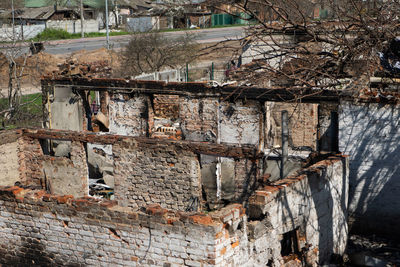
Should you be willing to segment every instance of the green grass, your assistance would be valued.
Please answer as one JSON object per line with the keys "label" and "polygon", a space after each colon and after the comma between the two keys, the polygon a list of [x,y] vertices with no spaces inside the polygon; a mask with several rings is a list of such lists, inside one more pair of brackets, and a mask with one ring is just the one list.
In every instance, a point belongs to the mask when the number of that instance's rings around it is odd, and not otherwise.
{"label": "green grass", "polygon": [[[76,33],[72,34],[67,32],[67,31],[59,29],[45,29],[44,31],[40,33],[34,38],[32,40],[37,42],[38,41],[62,40],[69,39],[77,39],[81,38],[81,34],[80,33]],[[87,38],[96,37],[105,37],[107,33],[94,32],[90,32],[92,33],[85,33],[85,37]],[[115,36],[131,34],[129,32],[121,31],[119,32],[110,32],[110,36]]]}
{"label": "green grass", "polygon": [[[77,39],[81,38],[81,34],[77,33],[71,34],[64,30],[58,29],[45,29],[43,32],[39,33],[36,37],[30,40],[35,42],[46,41],[58,40]],[[170,29],[162,29],[157,32],[171,32],[182,31],[195,30],[219,28],[235,27],[242,26],[246,26],[250,24],[232,24],[230,25],[221,25],[215,26],[208,28],[200,28],[190,29],[186,28]],[[85,33],[85,38],[101,37],[105,37],[107,33],[94,32],[89,33]],[[125,31],[121,31],[117,32],[112,31],[108,34],[111,36],[115,36],[135,34],[141,34],[139,33],[133,33]]]}
{"label": "green grass", "polygon": [[[9,120],[5,119],[4,116],[0,116],[0,129],[10,129],[24,127],[40,127],[42,122],[42,94],[40,93],[25,95],[21,97],[21,107],[18,113],[14,117]],[[7,109],[8,105],[8,99],[4,98],[0,98],[0,111]]]}

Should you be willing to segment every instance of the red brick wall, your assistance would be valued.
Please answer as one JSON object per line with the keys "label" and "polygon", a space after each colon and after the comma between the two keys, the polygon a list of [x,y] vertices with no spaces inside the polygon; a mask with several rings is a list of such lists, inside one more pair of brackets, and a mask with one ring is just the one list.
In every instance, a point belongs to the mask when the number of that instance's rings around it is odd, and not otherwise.
{"label": "red brick wall", "polygon": [[43,156],[43,152],[40,145],[39,140],[23,136],[18,141],[19,146],[18,150],[19,166],[20,178],[20,182],[25,185],[29,185],[42,186],[42,179],[44,175],[42,169],[42,158],[39,156]]}
{"label": "red brick wall", "polygon": [[[316,151],[318,118],[318,104],[292,103],[281,103],[277,102],[273,103],[268,102],[267,105],[267,118],[267,146],[281,146],[281,113],[284,109],[288,111],[289,121],[289,135],[290,145],[293,147],[310,147]],[[269,127],[268,125],[269,120]]]}

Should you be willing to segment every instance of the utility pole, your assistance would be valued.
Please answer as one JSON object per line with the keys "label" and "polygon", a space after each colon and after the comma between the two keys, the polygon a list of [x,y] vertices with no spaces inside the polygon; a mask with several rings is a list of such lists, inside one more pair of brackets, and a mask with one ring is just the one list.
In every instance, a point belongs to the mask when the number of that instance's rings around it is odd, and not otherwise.
{"label": "utility pole", "polygon": [[106,19],[106,48],[108,49],[110,48],[109,41],[109,22],[108,5],[108,0],[105,0],[105,11],[106,15],[105,13]]}
{"label": "utility pole", "polygon": [[80,6],[81,22],[81,38],[84,38],[84,19],[83,4],[83,0],[80,0]]}
{"label": "utility pole", "polygon": [[13,35],[12,40],[14,44],[15,38],[15,17],[14,2],[15,1],[11,0],[12,16],[12,37]]}

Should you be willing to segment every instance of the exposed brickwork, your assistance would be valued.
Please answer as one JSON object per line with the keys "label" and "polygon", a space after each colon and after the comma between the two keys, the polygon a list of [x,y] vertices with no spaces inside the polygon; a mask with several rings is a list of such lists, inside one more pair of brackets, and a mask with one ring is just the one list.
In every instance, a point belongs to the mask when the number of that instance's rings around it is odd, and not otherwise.
{"label": "exposed brickwork", "polygon": [[[0,263],[6,265],[27,265],[124,266],[171,266],[175,265],[198,266],[264,266],[269,262],[274,266],[281,266],[280,244],[281,234],[300,226],[304,232],[304,239],[300,240],[302,245],[309,244],[311,252],[319,253],[319,260],[323,260],[332,253],[341,251],[345,245],[346,233],[345,217],[346,189],[341,187],[345,181],[342,158],[332,158],[312,166],[301,176],[288,178],[257,193],[252,200],[250,210],[252,221],[248,221],[245,210],[241,204],[231,204],[217,211],[206,214],[178,212],[164,209],[157,205],[148,205],[143,212],[128,208],[117,206],[115,201],[101,200],[87,197],[75,199],[71,196],[59,196],[47,194],[43,191],[34,191],[17,187],[6,188],[0,186]],[[261,221],[255,218],[257,211],[266,215]],[[342,202],[335,202],[343,197]],[[328,195],[326,190],[332,190]]]}
{"label": "exposed brickwork", "polygon": [[290,103],[275,103],[270,102],[266,103],[267,117],[268,115],[267,121],[268,145],[271,146],[281,146],[281,111],[286,110],[288,111],[289,119],[290,145],[294,147],[309,147],[316,151],[317,140],[318,118],[318,104]]}
{"label": "exposed brickwork", "polygon": [[183,98],[183,96],[180,100],[180,116],[182,132],[186,140],[201,141],[216,142],[218,133],[217,116],[218,102],[218,98]]}
{"label": "exposed brickwork", "polygon": [[148,124],[147,120],[148,116],[148,96],[142,95],[135,96],[134,98],[130,98],[128,95],[114,94],[110,96],[109,108],[110,122],[109,130],[111,134],[115,134],[135,136],[146,136],[148,131]]}
{"label": "exposed brickwork", "polygon": [[89,189],[88,185],[89,171],[88,173],[87,157],[84,145],[81,142],[73,141],[71,143],[71,160],[74,165],[75,170],[77,170],[77,176],[78,176],[81,183],[80,184],[80,188],[79,192],[81,192],[85,195],[88,195],[88,191]]}
{"label": "exposed brickwork", "polygon": [[153,99],[154,107],[154,115],[158,117],[167,118],[177,118],[179,117],[179,113],[180,99],[178,95],[154,95],[154,101]]}
{"label": "exposed brickwork", "polygon": [[86,152],[81,142],[73,141],[71,144],[71,153],[70,158],[63,157],[39,156],[44,172],[44,176],[41,177],[43,188],[46,188],[51,194],[65,194],[72,195],[75,197],[83,197],[88,195],[88,167],[86,157]]}
{"label": "exposed brickwork", "polygon": [[29,185],[41,186],[44,175],[42,169],[41,157],[43,153],[38,139],[34,139],[25,136],[18,139],[18,159],[19,165],[20,181],[22,184]]}
{"label": "exposed brickwork", "polygon": [[259,185],[258,180],[260,172],[259,167],[259,160],[242,159],[235,162],[235,169],[234,167],[235,175],[235,186],[236,184],[235,193],[235,201],[246,201],[249,197]]}
{"label": "exposed brickwork", "polygon": [[150,203],[157,203],[164,207],[179,210],[184,210],[190,205],[194,198],[201,199],[201,185],[200,168],[197,155],[192,152],[181,149],[171,145],[159,144],[155,144],[149,147],[133,141],[113,145],[114,163],[115,191],[116,198],[122,205],[136,208],[144,206]]}
{"label": "exposed brickwork", "polygon": [[68,196],[59,196],[47,195],[41,192],[31,192],[17,188],[4,189],[0,188],[0,197],[0,263],[8,266],[13,265],[21,266],[26,265],[48,266],[52,265],[97,266],[148,266],[152,265],[161,266],[165,263],[198,264],[213,258],[215,232],[222,228],[222,224],[210,220],[205,224],[199,219],[207,216],[182,215],[161,209],[156,206],[150,206],[145,213],[118,207],[113,202],[107,201],[100,202],[92,198],[82,199],[74,199]]}
{"label": "exposed brickwork", "polygon": [[321,263],[328,262],[332,253],[342,255],[346,247],[347,237],[348,232],[347,221],[348,179],[348,174],[346,171],[348,162],[345,157],[333,157],[319,162],[311,166],[298,176],[288,177],[273,183],[256,192],[254,196],[251,197],[249,210],[251,218],[260,218],[266,216],[262,223],[270,226],[266,228],[267,233],[261,231],[265,236],[264,242],[269,242],[274,247],[280,247],[279,238],[274,234],[287,232],[297,228],[304,233],[306,243],[311,245],[310,249],[316,249],[317,255],[318,263],[313,262],[312,266],[320,266]]}

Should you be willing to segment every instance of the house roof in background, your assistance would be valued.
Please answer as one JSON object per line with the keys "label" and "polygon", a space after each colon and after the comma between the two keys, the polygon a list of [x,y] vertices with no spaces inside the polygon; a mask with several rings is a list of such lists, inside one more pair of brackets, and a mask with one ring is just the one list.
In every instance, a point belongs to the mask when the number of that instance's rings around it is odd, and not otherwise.
{"label": "house roof in background", "polygon": [[[42,20],[46,20],[50,18],[56,11],[53,6],[45,6],[47,7],[29,8],[25,8],[17,9],[15,12],[15,18],[20,19],[27,19]],[[9,10],[1,14],[1,18],[12,18],[12,14]],[[58,7],[56,12],[69,11],[74,11],[70,8],[66,7]]]}
{"label": "house roof in background", "polygon": [[[139,6],[146,7],[150,7],[151,1],[141,0],[116,0],[117,4],[120,5],[125,6],[129,6],[133,8],[137,8]],[[25,0],[25,7],[33,7],[37,8],[39,7],[54,6],[54,0]],[[95,8],[101,8],[105,6],[105,1],[103,0],[83,0],[83,4],[90,7]],[[78,0],[63,0],[59,1],[59,6],[64,6],[75,7],[80,5],[80,1]],[[111,1],[109,1],[109,5],[111,5]]]}

